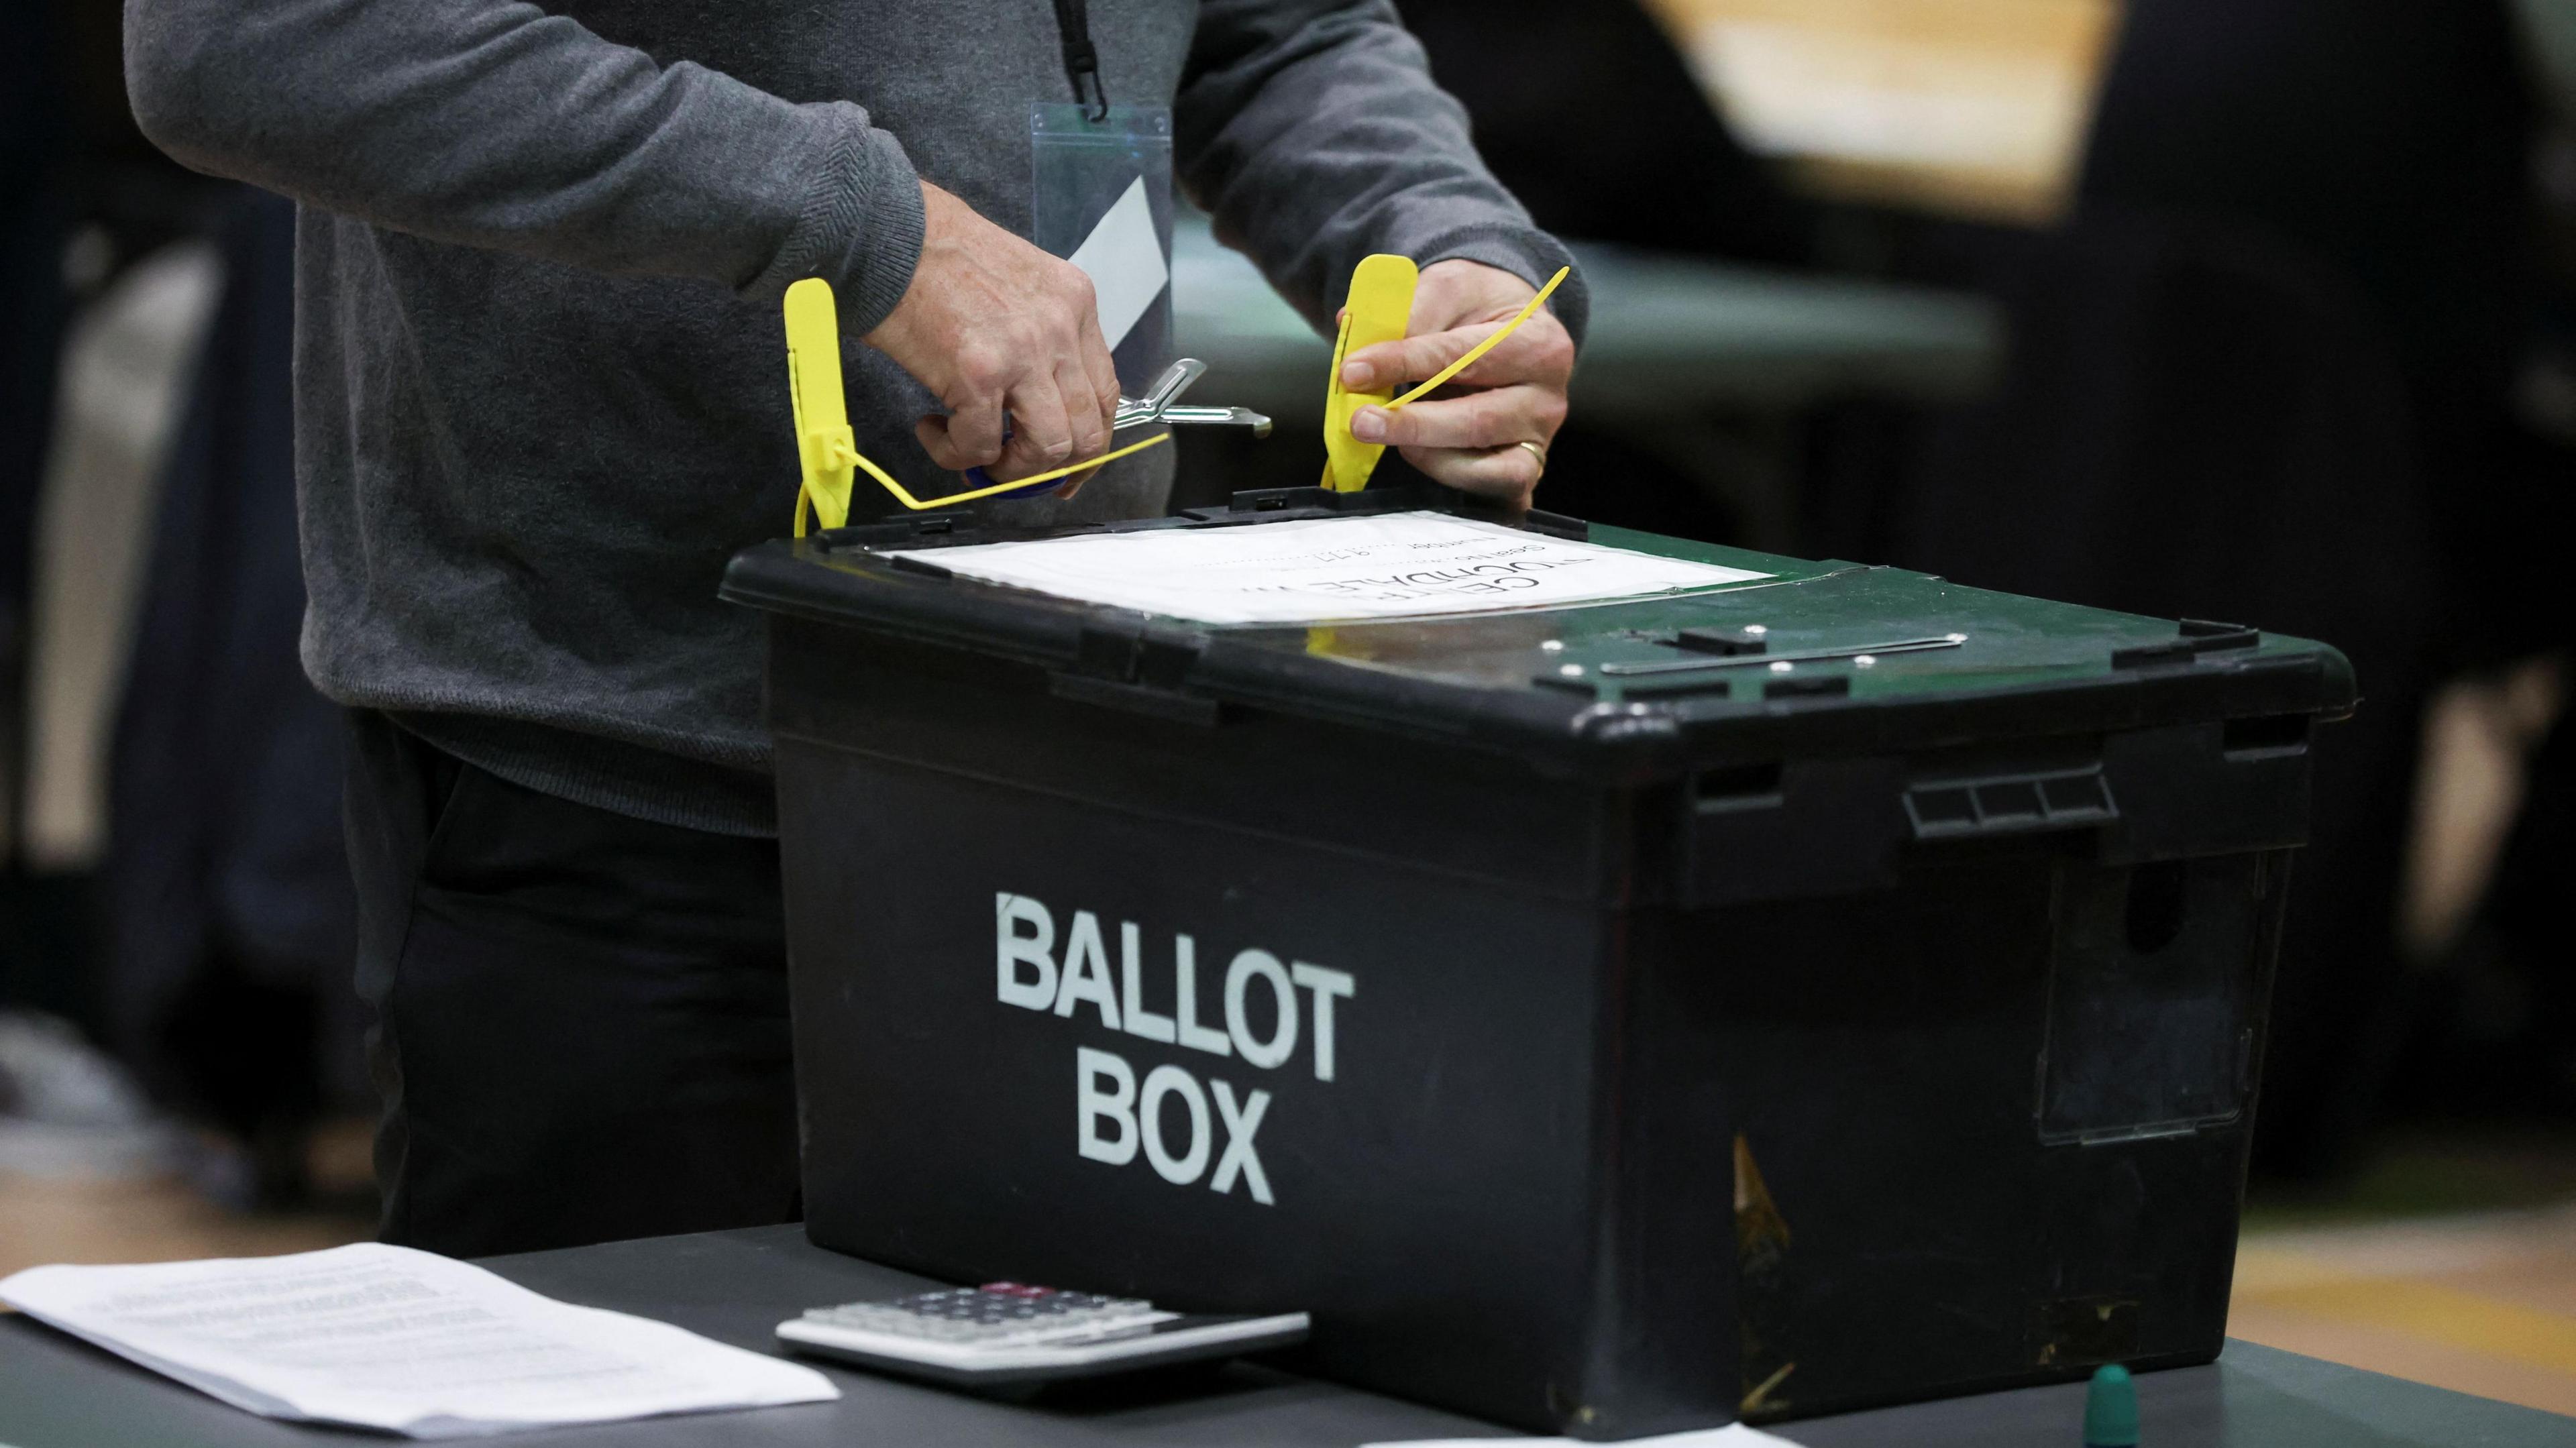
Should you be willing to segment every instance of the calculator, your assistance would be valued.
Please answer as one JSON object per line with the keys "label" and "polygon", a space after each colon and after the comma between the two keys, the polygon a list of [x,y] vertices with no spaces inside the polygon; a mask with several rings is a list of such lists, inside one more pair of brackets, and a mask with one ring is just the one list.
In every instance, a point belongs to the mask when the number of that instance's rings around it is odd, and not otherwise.
{"label": "calculator", "polygon": [[1198,1315],[1161,1310],[1147,1300],[1056,1289],[1004,1281],[815,1309],[776,1327],[777,1338],[794,1350],[839,1359],[884,1372],[958,1385],[1010,1385],[1101,1376],[1295,1345],[1306,1338],[1310,1322],[1305,1312],[1264,1315]]}

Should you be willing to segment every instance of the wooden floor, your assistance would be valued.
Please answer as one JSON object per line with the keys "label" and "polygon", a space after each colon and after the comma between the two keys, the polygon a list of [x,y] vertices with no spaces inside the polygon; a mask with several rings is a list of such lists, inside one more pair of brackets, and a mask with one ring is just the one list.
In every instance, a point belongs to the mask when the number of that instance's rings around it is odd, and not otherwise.
{"label": "wooden floor", "polygon": [[[2506,1401],[2576,1416],[2576,1200],[2546,1207],[2361,1224],[2255,1228],[2240,1251],[2231,1334],[2268,1345]],[[138,1261],[291,1252],[363,1239],[370,1224],[359,1216],[248,1216],[212,1207],[177,1181],[40,1180],[0,1175],[0,1274],[38,1263]]]}
{"label": "wooden floor", "polygon": [[[175,1174],[138,1178],[22,1175],[0,1168],[0,1275],[46,1263],[116,1263],[282,1254],[345,1244],[372,1236],[371,1208],[353,1206],[343,1211],[278,1214],[242,1212],[215,1205]],[[348,1120],[316,1132],[306,1159],[314,1191],[333,1199],[359,1199],[371,1194],[370,1127],[362,1120]]]}
{"label": "wooden floor", "polygon": [[174,1179],[128,1181],[37,1179],[0,1174],[0,1274],[50,1262],[142,1262],[226,1256],[254,1256],[311,1250],[366,1239],[373,1224],[358,1216],[242,1214],[215,1207]]}
{"label": "wooden floor", "polygon": [[2248,1236],[2240,1249],[2230,1334],[2275,1347],[2506,1401],[2576,1416],[2576,1203],[2546,1208],[2373,1225],[2263,1231]]}

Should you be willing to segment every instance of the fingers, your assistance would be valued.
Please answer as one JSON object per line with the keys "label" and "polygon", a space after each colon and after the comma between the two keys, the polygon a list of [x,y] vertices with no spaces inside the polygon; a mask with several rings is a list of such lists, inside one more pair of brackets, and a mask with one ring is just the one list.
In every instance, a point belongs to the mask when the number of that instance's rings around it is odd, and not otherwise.
{"label": "fingers", "polygon": [[1098,475],[1108,465],[1102,464],[1071,475],[1051,494],[1061,500],[1069,500],[1076,496],[1085,484]]}
{"label": "fingers", "polygon": [[1000,461],[985,468],[996,482],[1004,482],[1060,467],[1074,459],[1074,441],[1064,397],[1052,372],[1032,376],[1010,394],[1012,433],[1001,449]]}
{"label": "fingers", "polygon": [[[1375,344],[1352,352],[1345,358],[1341,379],[1345,388],[1356,391],[1384,390],[1432,377],[1499,330],[1499,324],[1481,324]],[[1496,371],[1495,362],[1513,344],[1508,340],[1455,380],[1475,385],[1483,381],[1475,373]]]}
{"label": "fingers", "polygon": [[1114,407],[1101,407],[1094,382],[1080,357],[1065,359],[1057,369],[1056,380],[1066,413],[1071,441],[1067,461],[1095,456],[1108,449],[1110,434],[1109,424]]}
{"label": "fingers", "polygon": [[946,416],[926,416],[916,424],[916,437],[936,464],[952,472],[992,465],[1003,456],[1003,400],[998,394],[972,402]]}
{"label": "fingers", "polygon": [[1411,404],[1399,411],[1367,406],[1352,415],[1352,435],[1361,441],[1410,448],[1453,448],[1484,449],[1527,441],[1543,443],[1552,438],[1567,414],[1564,394],[1536,385],[1515,385]]}
{"label": "fingers", "polygon": [[[1360,348],[1345,358],[1341,378],[1344,387],[1354,391],[1399,390],[1404,385],[1428,380],[1501,330],[1502,322],[1483,322]],[[1490,387],[1522,382],[1562,383],[1571,376],[1574,354],[1571,338],[1551,314],[1541,312],[1451,381],[1460,385]]]}
{"label": "fingers", "polygon": [[1403,455],[1409,463],[1441,484],[1475,495],[1525,501],[1537,486],[1545,466],[1528,448],[1515,444],[1482,450],[1404,449]]}
{"label": "fingers", "polygon": [[[915,425],[915,437],[936,465],[955,472],[981,466],[999,483],[1059,468],[1073,459],[1098,455],[1111,449],[1110,408],[1101,408],[1087,378],[1068,372],[1070,393],[1030,386],[1012,394],[1006,439],[989,453],[975,454],[966,443],[969,428],[977,425],[966,413],[923,416]],[[1077,476],[1061,490],[1069,498],[1097,468]]]}
{"label": "fingers", "polygon": [[1107,451],[1119,390],[1114,364],[1099,326],[1095,288],[1088,277],[1069,265],[1065,266],[1068,310],[1058,315],[1071,345],[1056,348],[1049,370],[1067,419],[1069,441],[1066,455],[1054,465]]}
{"label": "fingers", "polygon": [[[1107,429],[1116,412],[1121,388],[1110,349],[1099,329],[1096,306],[1084,311],[1081,318],[1080,363],[1100,408],[1103,430],[1102,448],[1107,446]],[[1089,455],[1088,449],[1076,455]]]}
{"label": "fingers", "polygon": [[916,422],[915,437],[936,465],[954,472],[982,466],[998,483],[1059,467],[1073,457],[1074,444],[1062,396],[1053,386],[1031,383],[1010,394],[1008,414],[1010,424],[1007,440],[1003,435],[1004,408],[996,401],[978,403],[946,416],[927,416]]}

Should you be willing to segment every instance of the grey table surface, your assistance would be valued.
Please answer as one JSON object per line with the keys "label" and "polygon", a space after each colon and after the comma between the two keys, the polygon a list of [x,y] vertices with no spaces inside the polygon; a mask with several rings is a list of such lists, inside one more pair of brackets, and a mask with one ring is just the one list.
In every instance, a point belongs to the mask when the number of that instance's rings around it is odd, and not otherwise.
{"label": "grey table surface", "polygon": [[[1710,405],[1786,408],[1834,396],[1871,394],[1937,401],[1972,396],[1989,384],[2002,363],[2004,338],[2000,309],[1988,299],[1961,293],[1694,260],[1578,243],[1574,249],[1592,290],[1592,322],[1571,399],[1587,415],[1615,420],[1656,419]],[[1181,352],[1210,361],[1211,370],[1190,401],[1245,405],[1284,418],[1320,417],[1330,346],[1276,295],[1249,261],[1215,242],[1203,218],[1185,214],[1175,225],[1172,271],[1175,336]]]}
{"label": "grey table surface", "polygon": [[[1240,1445],[1244,1448],[1344,1448],[1367,1442],[1450,1436],[1507,1436],[1502,1429],[1420,1406],[1243,1364],[1181,1386],[1096,1391],[1076,1400],[1013,1405],[826,1367],[844,1393],[839,1402],[516,1434],[510,1443],[610,1448],[974,1445]],[[2233,1342],[2217,1365],[2142,1376],[2140,1395],[2146,1445],[2161,1448],[2576,1448],[2576,1421]],[[911,1291],[922,1279],[809,1246],[795,1226],[655,1239],[489,1260],[488,1267],[561,1300],[656,1317],[743,1347],[771,1351],[774,1324],[810,1306]],[[140,1448],[167,1443],[232,1448],[378,1444],[385,1436],[274,1423],[241,1413],[24,1318],[0,1317],[0,1443],[16,1448]],[[1782,1424],[1778,1431],[1807,1448],[2073,1448],[2080,1440],[2082,1387],[2070,1384]]]}

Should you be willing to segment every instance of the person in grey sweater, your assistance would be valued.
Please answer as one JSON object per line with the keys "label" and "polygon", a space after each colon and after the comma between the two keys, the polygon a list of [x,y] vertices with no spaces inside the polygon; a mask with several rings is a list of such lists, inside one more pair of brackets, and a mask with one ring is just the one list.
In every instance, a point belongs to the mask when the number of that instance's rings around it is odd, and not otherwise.
{"label": "person in grey sweater", "polygon": [[[362,906],[361,989],[378,1011],[371,1051],[388,1107],[378,1149],[389,1239],[480,1253],[788,1218],[796,1211],[773,812],[755,619],[715,598],[728,556],[785,528],[797,482],[776,304],[790,282],[819,275],[837,290],[858,446],[925,493],[974,465],[1005,481],[1103,451],[1118,389],[1083,273],[1030,244],[1029,101],[1077,99],[1172,107],[1179,185],[1319,328],[1361,256],[1398,251],[1425,265],[1410,338],[1353,357],[1345,380],[1359,388],[1427,377],[1515,311],[1568,257],[1491,178],[1387,0],[836,0],[713,6],[686,0],[127,0],[128,87],[145,133],[186,165],[270,187],[299,201],[296,460],[309,606],[302,653],[316,686],[351,711],[350,843]],[[1586,302],[1578,276],[1539,318],[1460,379],[1463,394],[1356,423],[1450,486],[1526,498],[1559,422]],[[1170,483],[1168,448],[1112,465],[1073,496],[1011,506],[1036,521],[1157,514]]]}

